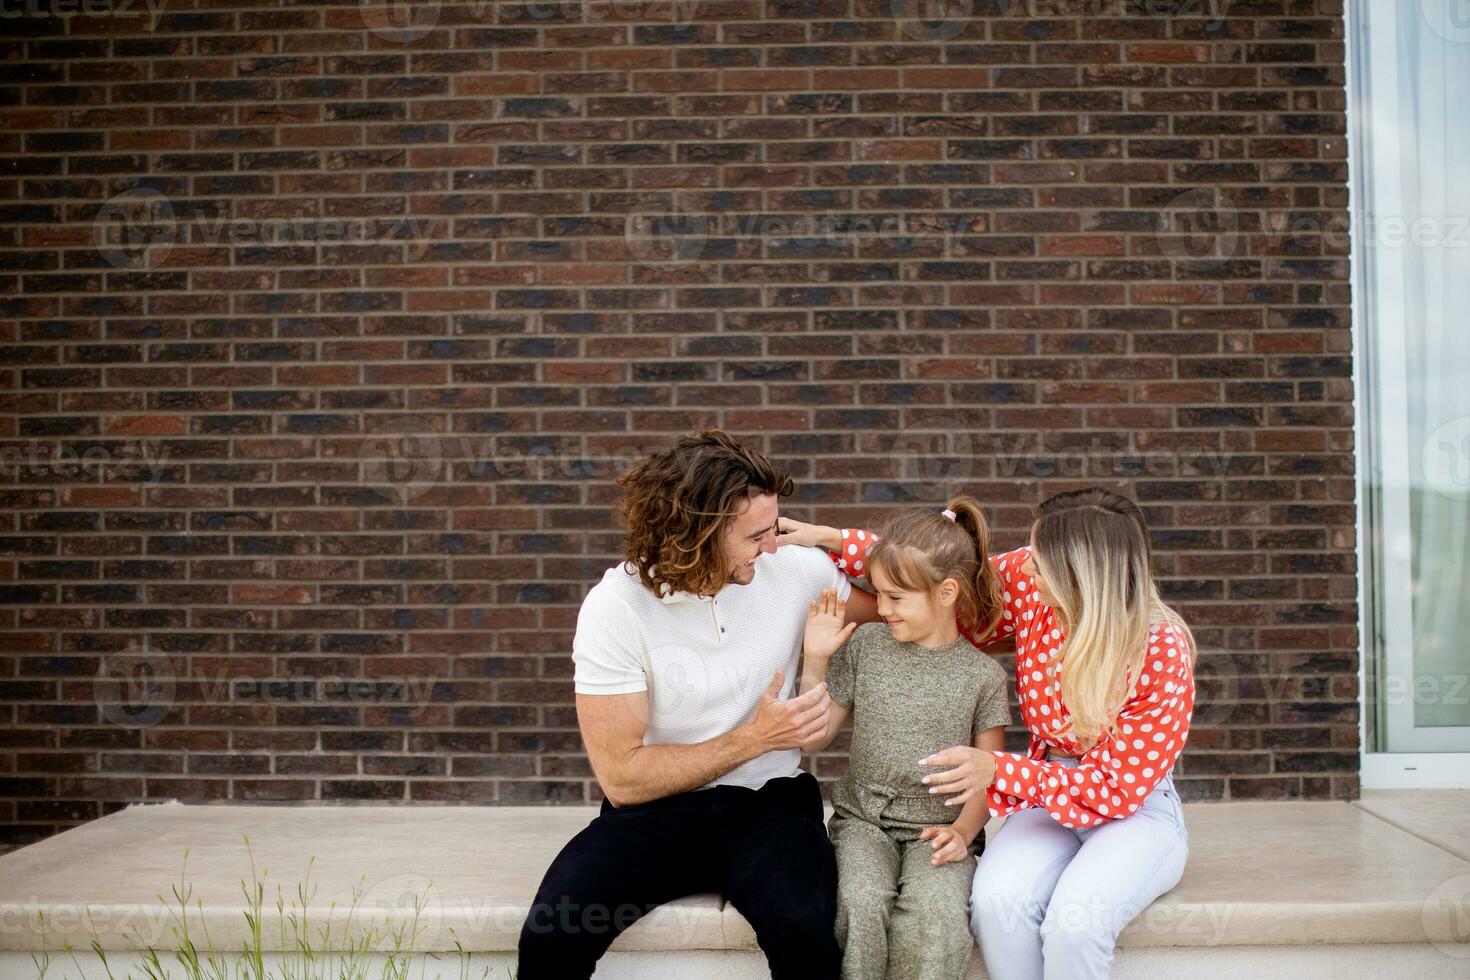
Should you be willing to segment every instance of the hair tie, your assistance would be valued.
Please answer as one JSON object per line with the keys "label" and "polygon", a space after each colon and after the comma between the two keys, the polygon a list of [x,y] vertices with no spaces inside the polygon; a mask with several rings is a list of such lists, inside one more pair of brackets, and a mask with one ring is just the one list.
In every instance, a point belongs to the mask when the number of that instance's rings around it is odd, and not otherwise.
{"label": "hair tie", "polygon": [[950,521],[956,521],[956,515],[953,510],[946,508],[941,511],[941,514]]}

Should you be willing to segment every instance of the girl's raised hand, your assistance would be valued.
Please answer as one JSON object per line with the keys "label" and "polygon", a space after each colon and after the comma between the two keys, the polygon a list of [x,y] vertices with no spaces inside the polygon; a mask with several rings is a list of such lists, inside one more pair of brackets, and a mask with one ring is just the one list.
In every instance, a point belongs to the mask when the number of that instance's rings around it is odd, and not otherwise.
{"label": "girl's raised hand", "polygon": [[819,598],[810,603],[804,638],[804,654],[809,657],[830,658],[844,643],[858,624],[854,622],[844,625],[845,615],[845,602],[837,596],[837,589],[826,588],[821,591]]}

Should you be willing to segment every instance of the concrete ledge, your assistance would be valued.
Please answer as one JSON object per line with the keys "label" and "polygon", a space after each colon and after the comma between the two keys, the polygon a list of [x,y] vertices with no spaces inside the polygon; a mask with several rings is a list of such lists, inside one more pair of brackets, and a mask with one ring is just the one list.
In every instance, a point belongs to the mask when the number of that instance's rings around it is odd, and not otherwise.
{"label": "concrete ledge", "polygon": [[[293,949],[291,916],[302,919],[298,886],[306,883],[306,928],[315,949],[343,949],[365,937],[407,940],[417,917],[416,952],[464,951],[487,963],[511,963],[520,927],[541,875],[560,846],[597,814],[594,807],[208,806],[138,805],[0,857],[0,951],[87,950],[94,939],[108,952],[174,948],[181,919],[172,888],[187,896],[186,924],[198,943],[206,932],[214,949],[236,951],[249,940],[243,883],[261,882],[263,950]],[[1383,946],[1401,967],[1422,959],[1426,963],[1393,975],[1437,976],[1435,963],[1457,968],[1444,976],[1470,976],[1470,934],[1464,932],[1470,891],[1470,862],[1351,803],[1189,804],[1190,861],[1181,884],[1134,920],[1120,938],[1119,977],[1129,962],[1165,964],[1169,953],[1228,957],[1247,975],[1253,956],[1294,963],[1292,977],[1313,976],[1326,963],[1335,974],[1371,952],[1353,947]],[[607,961],[606,976],[617,976],[620,962],[644,978],[663,963],[680,975],[761,976],[765,965],[747,922],[717,896],[709,893],[665,905],[621,935]],[[690,972],[694,950],[724,964],[714,973]],[[1309,963],[1290,950],[1318,946]],[[356,918],[346,914],[357,892]],[[27,954],[25,976],[36,976]]]}

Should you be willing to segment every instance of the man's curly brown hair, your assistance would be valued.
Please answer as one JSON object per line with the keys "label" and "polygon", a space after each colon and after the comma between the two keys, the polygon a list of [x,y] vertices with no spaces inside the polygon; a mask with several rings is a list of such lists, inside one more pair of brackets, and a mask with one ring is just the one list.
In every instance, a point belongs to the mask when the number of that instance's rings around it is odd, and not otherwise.
{"label": "man's curly brown hair", "polygon": [[668,449],[651,456],[615,481],[624,491],[613,512],[627,532],[626,558],[638,571],[641,581],[656,594],[682,590],[698,595],[715,595],[727,582],[728,570],[722,544],[728,523],[743,510],[743,501],[753,494],[769,493],[787,497],[794,489],[793,479],[760,453],[745,446],[720,429],[709,429],[685,436]]}

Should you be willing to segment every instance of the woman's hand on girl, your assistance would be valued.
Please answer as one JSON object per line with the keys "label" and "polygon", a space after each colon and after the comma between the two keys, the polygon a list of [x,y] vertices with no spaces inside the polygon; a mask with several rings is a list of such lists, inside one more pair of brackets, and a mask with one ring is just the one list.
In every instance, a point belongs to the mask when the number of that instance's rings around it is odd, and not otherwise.
{"label": "woman's hand on girl", "polygon": [[962,860],[967,856],[971,840],[966,840],[963,834],[952,825],[924,827],[918,840],[932,840],[934,851],[930,865],[937,867],[943,864]]}
{"label": "woman's hand on girl", "polygon": [[825,548],[829,551],[837,551],[841,546],[841,530],[827,526],[805,523],[780,515],[777,524],[777,546],[793,544]]}
{"label": "woman's hand on girl", "polygon": [[845,602],[837,596],[837,590],[828,588],[821,591],[819,598],[810,603],[803,644],[804,654],[809,657],[829,658],[838,650],[851,634],[859,623],[855,622],[844,625],[846,606]]}
{"label": "woman's hand on girl", "polygon": [[928,786],[931,794],[943,794],[947,796],[943,803],[948,806],[960,805],[980,796],[993,783],[995,776],[995,757],[988,751],[961,744],[939,751],[919,761],[921,766],[949,766],[953,768],[923,776],[921,782]]}

